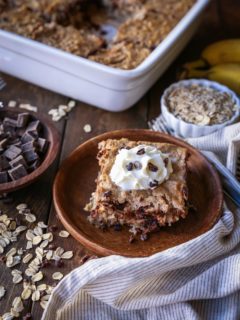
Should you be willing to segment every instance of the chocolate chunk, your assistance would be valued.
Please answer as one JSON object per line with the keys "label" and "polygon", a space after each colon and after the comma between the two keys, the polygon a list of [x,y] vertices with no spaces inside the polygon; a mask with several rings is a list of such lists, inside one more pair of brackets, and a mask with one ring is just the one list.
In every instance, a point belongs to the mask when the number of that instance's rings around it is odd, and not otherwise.
{"label": "chocolate chunk", "polygon": [[133,163],[131,162],[130,162],[126,165],[126,169],[129,171],[132,171],[134,167]]}
{"label": "chocolate chunk", "polygon": [[28,162],[26,163],[32,162],[38,159],[39,159],[39,157],[37,153],[36,154],[35,150],[29,150],[25,152],[23,152],[23,155],[24,159]]}
{"label": "chocolate chunk", "polygon": [[30,171],[34,171],[35,170],[39,167],[41,163],[40,159],[38,159],[32,163],[28,168]]}
{"label": "chocolate chunk", "polygon": [[8,138],[5,138],[1,140],[0,143],[0,149],[3,150],[6,148],[8,142]]}
{"label": "chocolate chunk", "polygon": [[8,176],[7,171],[3,171],[1,172],[0,173],[0,183],[4,183],[8,182]]}
{"label": "chocolate chunk", "polygon": [[36,136],[38,136],[38,134],[40,130],[41,125],[39,120],[35,120],[37,121],[33,121],[29,123],[27,127],[26,132],[30,133]]}
{"label": "chocolate chunk", "polygon": [[41,153],[45,153],[47,150],[49,144],[47,140],[43,138],[38,138],[37,142],[38,148],[38,149]]}
{"label": "chocolate chunk", "polygon": [[27,124],[29,119],[29,114],[27,113],[20,113],[19,115],[18,113],[17,124],[16,126],[19,128],[26,127]]}
{"label": "chocolate chunk", "polygon": [[12,180],[17,180],[27,175],[27,172],[25,168],[22,164],[19,164],[19,165],[9,170],[8,169],[8,173]]}
{"label": "chocolate chunk", "polygon": [[35,150],[35,148],[37,144],[35,140],[31,140],[33,141],[30,141],[26,143],[21,145],[21,148],[23,152],[25,152],[31,150]]}
{"label": "chocolate chunk", "polygon": [[31,132],[25,132],[21,138],[21,142],[24,144],[30,141],[32,141],[36,140],[36,137],[33,136]]}
{"label": "chocolate chunk", "polygon": [[158,171],[158,167],[153,164],[150,162],[148,164],[148,169],[153,172],[157,172]]}
{"label": "chocolate chunk", "polygon": [[12,119],[7,117],[6,116],[3,120],[3,122],[4,128],[9,127],[14,127],[14,129],[17,125],[17,120]]}
{"label": "chocolate chunk", "polygon": [[146,149],[142,148],[137,151],[137,155],[141,155],[145,154],[145,150]]}
{"label": "chocolate chunk", "polygon": [[7,158],[11,160],[12,160],[22,153],[21,149],[13,145],[9,146],[6,150],[5,149],[4,156]]}
{"label": "chocolate chunk", "polygon": [[18,157],[9,162],[9,163],[12,168],[18,166],[20,164],[22,164],[26,169],[27,167],[27,165],[25,160],[22,155],[19,155]]}
{"label": "chocolate chunk", "polygon": [[9,168],[10,166],[8,161],[5,156],[1,155],[0,158],[0,171],[3,171]]}

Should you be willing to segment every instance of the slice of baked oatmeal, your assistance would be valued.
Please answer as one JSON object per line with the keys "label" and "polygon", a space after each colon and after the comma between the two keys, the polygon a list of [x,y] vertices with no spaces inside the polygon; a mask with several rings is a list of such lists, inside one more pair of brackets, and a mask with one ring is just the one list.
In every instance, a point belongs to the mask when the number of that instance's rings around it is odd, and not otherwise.
{"label": "slice of baked oatmeal", "polygon": [[119,140],[107,140],[99,143],[99,151],[97,157],[100,168],[96,183],[96,190],[92,195],[90,202],[84,209],[90,212],[89,221],[100,228],[105,228],[112,225],[116,229],[121,229],[121,225],[127,225],[132,233],[141,235],[141,239],[145,240],[148,234],[159,229],[160,226],[170,225],[181,218],[185,218],[188,212],[187,203],[186,163],[187,157],[187,150],[172,144],[140,141],[134,142],[124,138]]}

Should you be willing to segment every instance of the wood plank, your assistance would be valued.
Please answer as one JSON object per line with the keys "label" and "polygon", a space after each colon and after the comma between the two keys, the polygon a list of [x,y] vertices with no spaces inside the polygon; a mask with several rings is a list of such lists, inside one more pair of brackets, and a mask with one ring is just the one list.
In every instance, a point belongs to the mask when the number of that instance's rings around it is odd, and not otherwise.
{"label": "wood plank", "polygon": [[[12,217],[16,217],[16,205],[23,202],[27,203],[39,220],[47,221],[52,199],[51,194],[52,186],[52,182],[56,172],[59,159],[57,159],[53,165],[40,179],[30,186],[12,193],[10,196],[13,200],[10,204],[5,204],[0,200],[0,209],[5,213]],[[25,82],[6,75],[0,74],[8,84],[0,93],[0,100],[6,103],[10,100],[15,100],[19,102],[26,102],[39,107],[38,112],[41,113],[47,114],[48,110],[54,106],[66,103],[67,98]],[[12,282],[11,269],[6,268],[4,264],[0,264],[0,284],[7,288],[7,294],[0,302],[0,315],[10,310],[13,299],[21,293],[22,289],[22,283],[13,286]],[[21,248],[25,242],[23,235],[16,244],[9,246],[9,250],[13,246],[17,248]],[[58,130],[61,135],[63,135],[65,126],[65,121],[56,124]],[[31,310],[31,303],[30,301],[26,303],[25,313],[26,312]],[[17,265],[16,268],[22,270],[23,266],[20,268]]]}

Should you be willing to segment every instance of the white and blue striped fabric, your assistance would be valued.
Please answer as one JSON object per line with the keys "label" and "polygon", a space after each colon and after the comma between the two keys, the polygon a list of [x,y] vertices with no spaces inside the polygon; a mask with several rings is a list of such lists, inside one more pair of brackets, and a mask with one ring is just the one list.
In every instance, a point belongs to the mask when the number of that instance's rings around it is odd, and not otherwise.
{"label": "white and blue striped fabric", "polygon": [[[190,320],[240,320],[240,209],[235,208],[232,203],[228,203],[230,210],[225,206],[222,217],[210,231],[190,241],[146,258],[126,258],[119,256],[111,256],[90,261],[73,271],[62,280],[53,292],[43,316],[41,320]],[[208,138],[208,151],[212,150]],[[215,143],[219,145],[218,138]],[[197,145],[202,149],[202,145]]]}

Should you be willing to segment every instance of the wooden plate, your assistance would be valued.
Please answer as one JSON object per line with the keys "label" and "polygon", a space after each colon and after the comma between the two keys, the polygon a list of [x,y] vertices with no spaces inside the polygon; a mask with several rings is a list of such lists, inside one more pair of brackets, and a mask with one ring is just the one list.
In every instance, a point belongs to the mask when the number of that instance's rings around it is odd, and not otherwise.
{"label": "wooden plate", "polygon": [[[141,129],[137,130],[124,130],[109,132],[101,135],[89,140],[78,147],[63,163],[56,177],[53,190],[55,207],[60,219],[65,227],[71,234],[75,238],[84,246],[100,255],[104,256],[114,254],[132,257],[145,257],[171,247],[181,244],[198,236],[210,229],[215,224],[221,213],[223,198],[222,190],[219,178],[216,172],[212,166],[197,150],[186,143],[169,135]],[[96,158],[98,142],[109,138],[118,139],[125,137],[133,141],[142,140],[156,142],[166,142],[175,144],[187,148],[190,154],[188,161],[188,182],[190,202],[197,208],[197,212],[191,212],[185,220],[181,220],[170,227],[163,227],[159,232],[152,234],[148,240],[144,242],[139,239],[131,244],[128,242],[129,236],[127,229],[120,231],[109,230],[104,232],[96,228],[87,221],[87,214],[83,209],[95,188],[95,181],[99,168]]]}
{"label": "wooden plate", "polygon": [[[44,156],[44,158],[42,162],[38,168],[29,174],[15,181],[0,184],[0,194],[7,192],[11,192],[24,187],[32,183],[38,179],[51,165],[55,159],[57,155],[59,149],[60,141],[59,135],[56,129],[53,124],[49,121],[47,117],[31,112],[27,111],[31,116],[32,120],[38,120],[41,122],[43,130],[42,131],[42,137],[49,141],[49,146],[47,152]],[[10,117],[14,118],[20,113],[27,112],[22,109],[17,109],[12,110],[4,109],[0,111],[0,119],[3,119],[5,117]]]}

